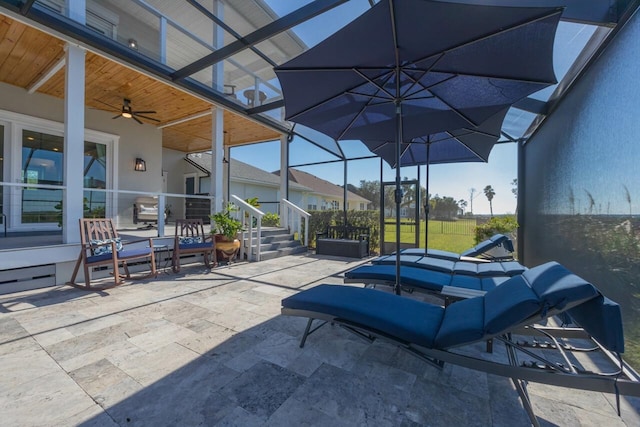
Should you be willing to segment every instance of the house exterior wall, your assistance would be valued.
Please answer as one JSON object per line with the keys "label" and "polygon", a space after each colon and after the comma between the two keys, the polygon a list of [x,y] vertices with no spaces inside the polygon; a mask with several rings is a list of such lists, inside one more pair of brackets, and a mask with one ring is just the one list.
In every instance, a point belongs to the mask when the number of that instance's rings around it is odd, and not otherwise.
{"label": "house exterior wall", "polygon": [[[640,62],[640,15],[636,13],[610,45],[524,147],[520,173],[519,205],[522,243],[520,256],[529,267],[550,260],[556,260],[595,284],[605,295],[621,304],[628,348],[637,348],[640,331],[640,303],[638,278],[640,274],[640,189],[638,177],[640,122],[640,85],[637,80]],[[640,355],[626,354],[636,369],[640,368]]]}
{"label": "house exterior wall", "polygon": [[[116,168],[114,179],[114,189],[147,192],[159,192],[163,189],[161,175],[162,169],[162,133],[153,125],[140,125],[133,121],[124,119],[112,120],[112,113],[90,109],[85,110],[85,129],[100,132],[114,136],[115,144],[114,150],[115,156],[111,161]],[[0,109],[34,118],[36,122],[40,119],[55,122],[52,126],[58,127],[64,124],[64,100],[37,93],[29,94],[21,88],[0,83]],[[117,201],[117,220],[130,221],[133,215],[133,200],[136,195],[119,195]],[[134,172],[134,164],[137,157],[145,159],[147,172]],[[5,162],[5,175],[2,180],[11,173],[8,166],[11,162]],[[12,158],[21,154],[12,153]],[[45,132],[48,125],[44,121]]]}

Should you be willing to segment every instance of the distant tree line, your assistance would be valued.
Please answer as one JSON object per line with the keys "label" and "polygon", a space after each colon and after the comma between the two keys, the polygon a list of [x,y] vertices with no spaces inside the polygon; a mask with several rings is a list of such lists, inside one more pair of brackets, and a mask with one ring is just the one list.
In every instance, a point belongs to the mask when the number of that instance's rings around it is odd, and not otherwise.
{"label": "distant tree line", "polygon": [[[434,195],[429,194],[429,216],[431,219],[452,220],[459,216],[463,215],[467,204],[466,200],[455,200],[453,197]],[[381,193],[381,185],[379,181],[375,180],[373,181],[361,180],[359,187],[349,184],[348,190],[370,201],[369,209],[376,210],[380,210]],[[418,202],[415,187],[411,185],[403,185],[403,200],[400,207],[407,208],[416,208]],[[394,195],[394,189],[391,185],[385,188],[384,203],[386,209],[390,209],[395,206]],[[426,189],[420,185],[420,204],[424,204],[426,197]]]}

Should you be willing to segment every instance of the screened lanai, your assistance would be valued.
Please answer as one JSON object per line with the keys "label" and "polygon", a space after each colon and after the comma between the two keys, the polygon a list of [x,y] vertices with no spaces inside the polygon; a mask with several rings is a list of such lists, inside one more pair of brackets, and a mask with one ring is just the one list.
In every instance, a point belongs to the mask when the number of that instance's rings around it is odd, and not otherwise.
{"label": "screened lanai", "polygon": [[[344,166],[345,191],[351,165],[363,159],[378,160],[358,141],[336,141],[310,129],[285,121],[283,94],[273,68],[303,53],[374,6],[376,0],[185,0],[0,0],[0,165],[0,202],[3,224],[12,233],[27,229],[45,243],[55,234],[56,239],[47,251],[19,252],[16,247],[3,248],[0,263],[18,262],[9,268],[21,269],[45,259],[54,267],[39,275],[58,274],[77,258],[77,218],[82,216],[83,194],[125,194],[107,213],[131,221],[136,196],[171,193],[172,215],[181,215],[183,182],[172,182],[171,172],[190,153],[211,151],[211,196],[201,196],[218,208],[225,200],[225,164],[233,147],[276,141],[281,170],[333,163]],[[554,69],[559,83],[519,101],[507,112],[498,143],[518,146],[517,174],[518,261],[529,267],[556,260],[589,281],[622,305],[627,349],[624,360],[639,369],[640,307],[637,279],[640,275],[640,196],[637,183],[640,90],[635,73],[640,65],[638,0],[443,0],[479,4],[564,7],[554,46]],[[71,216],[62,219],[62,235],[55,216],[34,224],[11,196],[16,191],[32,195],[56,192],[48,204],[71,206]],[[37,179],[44,184],[37,190],[36,174],[23,173],[23,163],[35,164],[29,153],[45,148],[48,155],[39,158]],[[290,153],[309,145],[323,156],[318,161],[300,160]],[[281,276],[289,267],[277,266],[267,286],[282,287]],[[141,112],[140,123],[126,117],[129,106]],[[240,295],[243,313],[253,295]],[[236,365],[249,364],[251,357],[243,352]],[[288,180],[281,180],[281,195],[287,199]],[[212,303],[215,309],[225,309],[226,297]],[[197,279],[208,286],[213,281],[208,273]],[[212,320],[208,318],[190,326],[197,329]],[[138,170],[138,159],[147,161],[144,172]],[[276,318],[278,332],[290,333]],[[171,280],[161,288],[171,293]],[[247,281],[261,281],[258,273]],[[108,202],[87,198],[91,204]],[[298,276],[303,282],[305,263]],[[254,314],[250,306],[244,320]],[[53,165],[58,174],[47,174]],[[287,275],[287,283],[298,280]]]}
{"label": "screened lanai", "polygon": [[[284,102],[274,68],[309,49],[375,5],[376,1],[358,0],[309,1],[288,3],[277,1],[189,1],[183,2],[130,0],[69,2],[64,0],[16,1],[0,1],[3,13],[5,45],[2,54],[1,82],[26,89],[28,94],[43,94],[66,99],[64,75],[66,66],[65,45],[76,46],[87,55],[86,85],[82,90],[85,106],[93,110],[116,113],[127,108],[155,112],[144,121],[161,132],[158,142],[164,148],[186,153],[211,150],[213,157],[212,193],[224,195],[224,159],[230,147],[280,139],[281,172],[292,166],[307,166],[315,163],[291,158],[289,152],[291,144],[311,144],[324,153],[321,163],[344,163],[345,185],[351,161],[374,156],[358,142],[348,141],[338,142],[303,126],[284,121]],[[504,1],[495,2],[473,1],[468,3],[528,6],[560,5],[564,8],[554,45],[554,68],[558,83],[518,102],[509,109],[502,127],[499,142],[524,146],[582,75],[598,57],[637,8],[637,2],[628,0],[566,1]],[[27,220],[9,209],[8,191],[10,182],[20,179],[18,168],[3,159],[3,212],[8,218],[9,226]],[[92,187],[112,189],[120,172],[113,169],[110,176],[95,176]],[[525,191],[525,177],[521,167],[518,178],[520,194]],[[18,143],[7,141],[3,143],[4,159],[12,157],[9,145]],[[4,131],[22,119],[8,115]],[[56,178],[46,182],[64,187],[66,179]],[[282,179],[282,196],[287,197],[287,181]],[[214,200],[218,209],[224,199],[222,195]],[[11,102],[2,107],[11,113]]]}
{"label": "screened lanai", "polygon": [[[91,163],[104,169],[89,177],[85,168],[83,179],[85,188],[95,188],[84,199],[105,200],[112,189],[181,193],[183,185],[168,178],[164,171],[174,166],[160,150],[168,149],[177,155],[205,151],[212,152],[211,194],[222,195],[213,199],[218,210],[226,198],[224,164],[231,147],[279,139],[280,177],[287,168],[333,163],[344,165],[345,195],[350,163],[376,157],[357,141],[338,142],[311,129],[282,120],[285,114],[281,88],[273,68],[309,49],[375,5],[376,1],[350,0],[286,2],[264,0],[248,1],[94,1],[43,0],[39,1],[0,1],[3,18],[4,43],[0,81],[26,90],[26,94],[42,94],[64,99],[71,106],[69,84],[65,85],[65,73],[71,59],[67,57],[72,45],[86,54],[85,86],[75,88],[87,109],[120,115],[127,109],[154,112],[142,118],[146,134],[123,136],[126,144],[115,143],[122,131],[95,135],[89,144],[97,144],[106,160]],[[554,69],[558,83],[518,102],[507,112],[498,142],[520,146],[519,166],[524,165],[524,147],[588,68],[596,60],[637,8],[637,2],[628,0],[566,1],[502,1],[493,2],[473,1],[468,3],[531,6],[559,5],[564,7],[554,44]],[[26,182],[17,165],[2,159],[3,225],[11,230],[34,229],[24,208],[10,198],[19,188],[15,182]],[[28,116],[14,116],[11,99],[20,99],[20,112],[29,112],[29,97],[8,96],[5,103],[3,159],[9,159],[30,142],[14,141],[8,129],[21,129]],[[41,181],[54,186],[43,190],[63,191],[71,178],[63,176],[61,155],[49,149],[50,159],[42,159],[40,163],[53,162],[60,174]],[[163,187],[148,174],[131,173],[128,162],[143,158],[146,149],[148,168],[162,173]],[[135,199],[132,195],[107,211],[130,218]],[[294,158],[289,154],[296,146],[313,145],[315,160]],[[63,223],[63,241],[73,241],[73,223]],[[518,168],[519,194],[527,190],[523,166]],[[282,179],[280,192],[285,199],[288,195],[288,180]],[[54,126],[59,134],[70,131],[60,124]],[[165,201],[175,210],[183,201]],[[521,257],[525,256],[524,239],[519,239]],[[55,114],[42,112],[37,115],[54,118]],[[109,146],[130,147],[116,152]],[[518,219],[523,229],[527,226],[523,216]],[[47,218],[51,227],[55,231],[55,222]],[[47,123],[36,123],[36,127],[47,127]],[[45,138],[49,133],[35,132]],[[79,200],[67,206],[79,206]]]}

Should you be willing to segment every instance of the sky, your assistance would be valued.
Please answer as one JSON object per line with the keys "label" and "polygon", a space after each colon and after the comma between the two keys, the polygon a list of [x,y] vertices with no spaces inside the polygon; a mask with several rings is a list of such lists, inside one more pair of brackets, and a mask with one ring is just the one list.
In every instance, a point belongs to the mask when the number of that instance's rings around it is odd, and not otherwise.
{"label": "sky", "polygon": [[[482,191],[486,185],[491,185],[495,192],[493,203],[493,214],[515,213],[516,202],[511,183],[517,176],[517,147],[515,142],[495,145],[487,163],[471,163],[430,165],[430,174],[429,193],[443,197],[448,196],[458,200],[463,199],[467,201],[467,211],[471,207],[470,189],[474,187],[473,214],[490,214],[489,202]],[[302,166],[312,162],[329,161],[336,158],[321,152],[302,139],[294,139],[290,146],[290,165],[338,185],[344,185],[344,163],[340,162],[311,166]],[[280,141],[235,147],[231,148],[231,157],[270,172],[280,169]],[[347,182],[358,187],[361,180],[380,181],[380,159],[370,159],[349,161],[347,171]],[[383,168],[383,181],[395,181],[395,170],[384,163]],[[401,169],[401,178],[417,179],[416,167],[406,167]],[[341,146],[352,145],[351,158],[361,144],[355,141],[340,142]],[[425,169],[423,165],[420,174],[421,186],[425,187]],[[371,154],[362,145],[362,153],[367,156]]]}

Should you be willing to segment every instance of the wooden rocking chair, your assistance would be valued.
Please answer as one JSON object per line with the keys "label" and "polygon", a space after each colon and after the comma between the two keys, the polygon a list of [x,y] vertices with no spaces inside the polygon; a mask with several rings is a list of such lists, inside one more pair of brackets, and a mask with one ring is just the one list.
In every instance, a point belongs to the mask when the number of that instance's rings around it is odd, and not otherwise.
{"label": "wooden rocking chair", "polygon": [[[122,242],[111,219],[97,218],[84,218],[79,220],[81,239],[81,250],[71,278],[67,284],[85,289],[104,289],[117,286],[123,283],[123,278],[131,279],[127,262],[133,260],[150,258],[151,272],[144,278],[156,276],[156,269],[153,242],[151,238],[132,241]],[[113,269],[114,281],[113,285],[94,288],[90,287],[90,267],[111,265]],[[83,287],[75,283],[81,262],[84,266],[85,287]],[[148,242],[148,247],[137,246],[130,249],[125,249],[126,245],[142,242]],[[120,275],[119,268],[121,263],[126,275]]]}
{"label": "wooden rocking chair", "polygon": [[199,253],[203,254],[204,263],[207,268],[211,268],[217,266],[217,261],[213,236],[205,234],[202,219],[177,219],[175,225],[174,248],[172,262],[173,272],[180,272],[180,255],[187,254]]}

